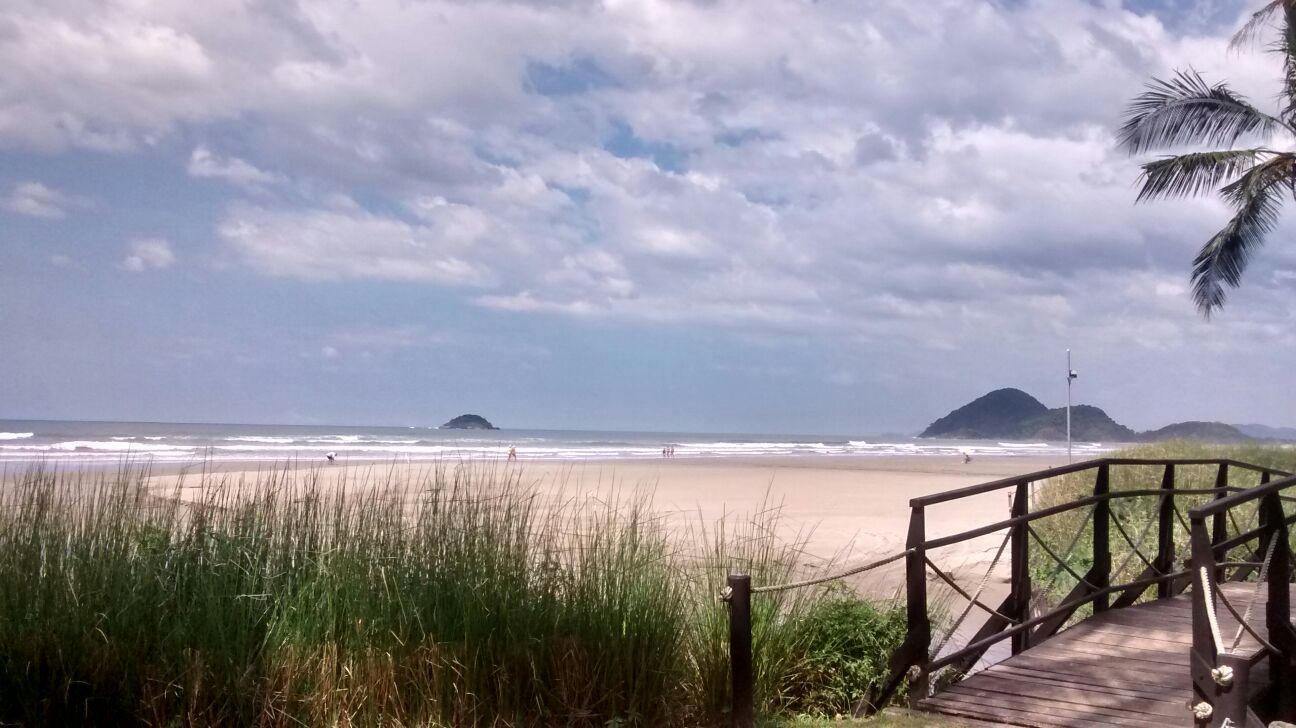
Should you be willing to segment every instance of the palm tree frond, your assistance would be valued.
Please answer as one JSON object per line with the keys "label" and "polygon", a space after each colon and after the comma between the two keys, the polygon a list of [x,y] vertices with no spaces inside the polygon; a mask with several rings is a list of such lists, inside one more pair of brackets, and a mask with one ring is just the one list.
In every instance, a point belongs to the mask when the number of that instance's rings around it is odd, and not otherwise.
{"label": "palm tree frond", "polygon": [[1276,10],[1284,5],[1285,0],[1272,0],[1263,7],[1254,13],[1245,25],[1238,31],[1234,35],[1230,41],[1229,50],[1236,50],[1254,41],[1256,37],[1268,22]]}
{"label": "palm tree frond", "polygon": [[1296,156],[1283,154],[1254,167],[1220,192],[1237,209],[1234,217],[1203,246],[1194,260],[1192,272],[1193,296],[1199,310],[1206,319],[1222,306],[1226,298],[1225,287],[1236,288],[1251,256],[1263,243],[1265,238],[1276,226],[1282,202],[1281,191],[1291,189],[1291,176],[1296,170]]}
{"label": "palm tree frond", "polygon": [[1273,50],[1283,56],[1283,68],[1284,72],[1283,87],[1283,96],[1286,102],[1281,112],[1282,119],[1290,125],[1296,118],[1296,3],[1291,0],[1286,0],[1286,4],[1281,35]]}
{"label": "palm tree frond", "polygon": [[1256,133],[1267,135],[1286,127],[1281,120],[1260,111],[1223,84],[1210,86],[1196,71],[1179,71],[1171,80],[1154,79],[1145,92],[1134,99],[1128,108],[1125,122],[1120,131],[1120,144],[1133,155],[1153,149],[1193,143],[1232,145],[1241,136]]}
{"label": "palm tree frond", "polygon": [[1195,196],[1212,191],[1221,184],[1252,168],[1266,151],[1261,149],[1247,149],[1212,152],[1191,153],[1160,159],[1143,165],[1142,185],[1137,198],[1137,203],[1160,198]]}

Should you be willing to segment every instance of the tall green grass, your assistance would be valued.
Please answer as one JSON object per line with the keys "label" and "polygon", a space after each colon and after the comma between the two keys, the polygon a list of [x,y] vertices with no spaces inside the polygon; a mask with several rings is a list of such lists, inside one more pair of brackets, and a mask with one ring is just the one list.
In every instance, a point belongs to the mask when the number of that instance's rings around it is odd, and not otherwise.
{"label": "tall green grass", "polygon": [[[792,578],[801,544],[778,539],[778,509],[683,530],[668,526],[643,493],[591,499],[531,487],[519,473],[481,465],[439,465],[413,477],[377,470],[338,484],[323,483],[317,471],[274,470],[243,480],[202,476],[158,493],[145,470],[126,466],[111,474],[41,468],[10,476],[0,486],[0,723],[285,726],[314,725],[713,725],[725,722],[728,706],[727,617],[716,596],[728,570],[748,571],[761,584]],[[823,636],[825,622],[837,621],[826,587],[757,596],[754,617],[758,706],[766,715],[837,712],[852,696],[824,666],[836,659],[874,665],[901,640],[893,608],[867,611],[851,596],[855,622],[872,628],[870,642],[833,647]],[[859,682],[875,673],[859,668]]]}
{"label": "tall green grass", "polygon": [[[1274,443],[1250,443],[1217,445],[1185,441],[1177,441],[1137,446],[1113,453],[1113,457],[1155,459],[1229,459],[1296,473],[1296,448]],[[1083,575],[1092,565],[1093,536],[1091,511],[1086,508],[1044,518],[1034,523],[1039,535],[1060,556],[1078,533],[1079,537],[1067,563],[1075,572]],[[1158,496],[1148,496],[1112,500],[1110,509],[1142,554],[1151,559],[1157,551]],[[1060,477],[1037,485],[1033,508],[1038,510],[1092,495],[1096,469]],[[1077,582],[1066,572],[1058,572],[1055,561],[1036,544],[1031,543],[1032,580],[1042,602],[1057,603]],[[1111,466],[1109,486],[1112,491],[1159,488],[1164,471],[1164,466]],[[1147,566],[1113,524],[1110,535],[1114,584],[1135,580]],[[1189,508],[1208,501],[1211,495],[1176,495],[1175,502],[1182,520],[1176,515],[1172,532],[1177,562],[1188,555],[1189,533],[1185,525]],[[1175,488],[1207,489],[1216,487],[1217,466],[1211,465],[1176,466]],[[1256,527],[1255,504],[1235,509],[1226,522],[1229,537]],[[1259,484],[1261,474],[1239,468],[1229,468],[1229,486],[1247,488]]]}

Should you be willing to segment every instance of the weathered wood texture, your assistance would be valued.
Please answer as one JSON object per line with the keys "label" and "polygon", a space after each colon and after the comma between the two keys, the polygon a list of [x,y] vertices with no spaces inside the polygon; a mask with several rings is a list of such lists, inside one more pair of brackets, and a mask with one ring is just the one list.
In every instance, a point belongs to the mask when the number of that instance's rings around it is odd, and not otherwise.
{"label": "weathered wood texture", "polygon": [[[1192,636],[1191,601],[1184,595],[1097,614],[1025,651],[961,681],[918,704],[921,710],[1011,725],[1034,726],[1191,726],[1193,722],[1187,707],[1193,693],[1188,662]],[[1221,586],[1228,599],[1241,611],[1256,596],[1249,623],[1263,627],[1267,589],[1248,583],[1227,583]],[[1221,607],[1219,614],[1221,633],[1226,646],[1232,645],[1238,622]],[[1244,634],[1238,649],[1249,653],[1261,649],[1253,638]],[[1264,671],[1264,662],[1253,669]],[[1262,684],[1268,677],[1259,674]]]}

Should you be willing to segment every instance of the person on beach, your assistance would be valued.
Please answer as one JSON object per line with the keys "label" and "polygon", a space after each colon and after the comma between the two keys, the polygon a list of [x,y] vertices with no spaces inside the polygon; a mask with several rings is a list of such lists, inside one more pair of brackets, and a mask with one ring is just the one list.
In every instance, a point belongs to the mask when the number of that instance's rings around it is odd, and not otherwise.
{"label": "person on beach", "polygon": [[330,463],[335,462],[336,458],[336,452],[332,451],[326,453],[325,457]]}
{"label": "person on beach", "polygon": [[507,461],[517,461],[517,456],[515,447],[510,446],[507,456]]}

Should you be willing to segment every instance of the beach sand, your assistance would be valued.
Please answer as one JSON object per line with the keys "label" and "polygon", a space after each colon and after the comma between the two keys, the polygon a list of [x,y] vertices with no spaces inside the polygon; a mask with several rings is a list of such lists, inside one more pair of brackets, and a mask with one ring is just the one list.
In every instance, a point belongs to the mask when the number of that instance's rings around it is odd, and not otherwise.
{"label": "beach sand", "polygon": [[[956,457],[910,456],[801,456],[793,457],[505,462],[501,459],[428,463],[298,461],[290,467],[296,479],[317,476],[321,488],[352,487],[389,480],[418,483],[435,468],[469,467],[474,478],[498,482],[498,475],[515,476],[521,484],[566,499],[631,497],[637,493],[651,493],[652,506],[672,528],[711,527],[722,517],[736,524],[765,508],[780,508],[777,535],[788,543],[805,541],[796,578],[838,573],[904,550],[910,515],[909,499],[1063,465],[1065,458],[1030,456],[979,457],[969,464]],[[930,559],[971,593],[982,587],[981,601],[998,605],[1008,593],[1009,560],[1006,552],[991,574],[989,567],[1006,536],[1006,529],[928,553]],[[925,515],[927,539],[953,534],[1008,519],[1010,487],[927,508]],[[275,466],[267,463],[210,462],[196,467],[159,466],[150,481],[159,494],[179,493],[181,498],[198,498],[205,474],[213,479],[254,483]],[[903,559],[841,582],[875,600],[903,599],[905,578]],[[952,620],[967,604],[928,570],[929,600]],[[974,608],[945,647],[945,652],[967,643],[987,616]],[[1008,647],[1005,641],[992,647],[980,664],[990,664],[1006,656]],[[938,641],[948,626],[937,626]]]}
{"label": "beach sand", "polygon": [[[834,571],[898,552],[904,548],[910,513],[909,499],[1064,464],[1058,457],[1017,456],[981,457],[966,465],[957,457],[908,456],[864,457],[835,456],[793,457],[505,462],[501,460],[468,461],[470,468],[514,474],[525,485],[578,498],[651,492],[654,508],[677,525],[710,524],[723,517],[741,519],[767,507],[780,507],[780,536],[789,542],[803,538],[807,574],[831,560]],[[951,534],[1008,518],[1008,489],[931,507],[926,514],[927,538]],[[328,487],[367,481],[375,475],[405,478],[427,473],[432,464],[342,462],[296,463],[297,472],[319,472],[320,483]],[[932,553],[932,558],[946,570],[961,575],[983,572],[1003,539],[1003,533],[988,535]],[[852,581],[855,587],[872,594],[893,593],[903,582],[902,563],[897,563]],[[255,479],[255,473],[268,471],[270,464],[223,462],[203,466],[218,477]],[[153,484],[160,493],[173,490],[180,468],[157,469]],[[187,491],[197,492],[199,469],[188,469],[184,482]]]}

